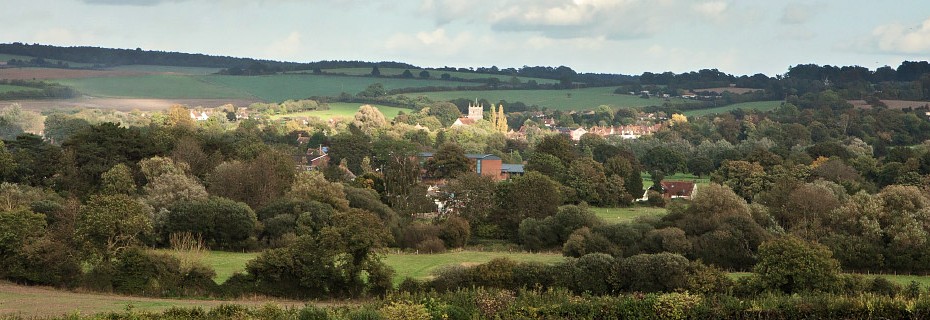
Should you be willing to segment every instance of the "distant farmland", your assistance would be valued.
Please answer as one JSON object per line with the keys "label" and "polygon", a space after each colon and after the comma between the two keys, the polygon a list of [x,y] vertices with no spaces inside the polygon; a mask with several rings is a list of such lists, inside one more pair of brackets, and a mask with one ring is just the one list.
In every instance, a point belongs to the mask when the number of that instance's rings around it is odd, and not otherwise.
{"label": "distant farmland", "polygon": [[688,116],[702,116],[712,114],[717,114],[724,113],[738,109],[764,111],[770,111],[776,109],[783,101],[779,100],[777,101],[763,101],[739,103],[720,107],[704,109],[685,111],[684,114]]}
{"label": "distant farmland", "polygon": [[278,102],[290,99],[300,99],[315,96],[337,96],[345,92],[353,95],[364,90],[370,85],[376,83],[382,83],[387,90],[403,88],[436,86],[441,87],[470,86],[477,86],[482,84],[476,83],[434,80],[402,79],[343,76],[332,76],[297,74],[286,74],[282,75],[254,76],[226,76],[220,75],[202,76],[197,78],[210,83],[241,92],[245,92],[262,100]]}
{"label": "distant farmland", "polygon": [[666,103],[675,104],[685,104],[692,101],[679,98],[666,99],[658,98],[643,99],[638,96],[612,93],[616,87],[599,87],[595,88],[572,89],[566,90],[496,90],[474,91],[455,91],[408,94],[408,96],[423,96],[435,100],[451,100],[460,98],[469,99],[486,99],[492,102],[503,100],[510,102],[522,102],[528,105],[537,105],[541,108],[548,108],[552,110],[590,110],[602,105],[625,108],[630,107],[640,107],[654,105],[662,105]]}
{"label": "distant farmland", "polygon": [[[446,73],[453,77],[463,79],[484,79],[497,78],[503,83],[508,83],[513,76],[465,72],[449,71],[422,69],[409,69],[415,77],[419,77],[419,73],[424,70],[430,73],[430,79],[440,79],[442,74]],[[373,68],[338,68],[334,69],[324,69],[323,71],[330,73],[340,73],[348,75],[369,75]],[[390,76],[398,76],[408,69],[398,68],[379,68],[381,75]],[[518,77],[519,80],[524,83],[530,80],[534,80],[539,84],[550,84],[559,83],[559,80],[527,77]]]}
{"label": "distant farmland", "polygon": [[271,102],[279,102],[290,99],[299,99],[315,96],[337,96],[343,92],[353,94],[365,90],[370,84],[381,83],[388,89],[435,86],[475,86],[479,83],[432,80],[377,78],[342,76],[327,76],[294,74],[259,76],[192,75],[174,74],[146,74],[142,72],[206,72],[212,70],[208,68],[184,68],[145,66],[135,66],[113,71],[97,71],[56,69],[63,73],[74,72],[87,72],[92,76],[98,73],[132,73],[140,75],[128,76],[110,76],[55,80],[61,83],[73,87],[82,93],[90,96],[110,98],[175,99],[256,99]]}
{"label": "distant farmland", "polygon": [[87,78],[75,79],[62,79],[57,82],[73,87],[84,94],[96,97],[117,98],[181,99],[210,99],[221,98],[244,99],[252,98],[250,93],[203,81],[195,77],[180,75],[144,75],[144,76]]}
{"label": "distant farmland", "polygon": [[39,89],[34,88],[18,86],[8,85],[4,85],[0,84],[0,93],[10,92],[17,91],[35,91]]}
{"label": "distant farmland", "polygon": [[[331,118],[353,118],[358,109],[363,104],[355,103],[329,103],[330,110],[312,111],[308,111],[293,113],[282,114],[271,116],[272,119],[278,119],[288,117],[292,118],[301,117],[317,117],[321,119],[327,120]],[[386,119],[393,119],[401,111],[408,113],[413,111],[409,109],[379,105],[371,105],[373,106],[383,113]]]}

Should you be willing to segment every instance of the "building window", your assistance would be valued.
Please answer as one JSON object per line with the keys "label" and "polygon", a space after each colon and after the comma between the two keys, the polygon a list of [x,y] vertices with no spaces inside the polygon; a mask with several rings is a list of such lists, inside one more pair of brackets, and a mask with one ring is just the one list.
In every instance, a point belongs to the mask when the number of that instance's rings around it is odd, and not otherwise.
{"label": "building window", "polygon": [[477,160],[476,163],[476,170],[479,175],[481,172],[481,165],[482,161],[481,160]]}

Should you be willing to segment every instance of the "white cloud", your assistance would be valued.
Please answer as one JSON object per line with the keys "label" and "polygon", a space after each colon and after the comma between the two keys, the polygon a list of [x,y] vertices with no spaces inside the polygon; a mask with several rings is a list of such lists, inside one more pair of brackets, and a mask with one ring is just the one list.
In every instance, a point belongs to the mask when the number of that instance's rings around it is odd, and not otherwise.
{"label": "white cloud", "polygon": [[277,59],[290,59],[294,60],[299,59],[302,45],[301,36],[299,32],[293,31],[286,37],[273,42],[270,46],[266,48],[265,55],[270,58]]}
{"label": "white cloud", "polygon": [[463,32],[453,35],[449,35],[444,28],[439,28],[434,30],[419,32],[413,35],[400,33],[395,34],[388,38],[384,45],[386,49],[397,52],[430,52],[431,54],[448,55],[458,54],[466,50],[471,50],[470,47],[480,48],[490,43],[487,39],[478,38],[468,32]]}
{"label": "white cloud", "polygon": [[898,23],[893,23],[879,26],[873,29],[871,35],[865,38],[862,45],[873,50],[881,52],[892,53],[923,54],[930,54],[930,17],[918,25],[909,27]]}
{"label": "white cloud", "polygon": [[790,25],[803,24],[810,21],[819,8],[813,5],[796,3],[790,3],[784,7],[779,22]]}
{"label": "white cloud", "polygon": [[76,32],[66,28],[51,28],[38,31],[34,36],[33,42],[64,45],[94,45],[97,38],[94,34],[83,32]]}

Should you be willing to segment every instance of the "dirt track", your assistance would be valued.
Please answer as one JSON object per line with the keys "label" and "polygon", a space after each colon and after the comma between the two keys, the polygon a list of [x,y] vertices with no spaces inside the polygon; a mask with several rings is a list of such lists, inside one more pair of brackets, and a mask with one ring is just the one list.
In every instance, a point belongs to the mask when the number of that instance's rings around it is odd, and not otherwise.
{"label": "dirt track", "polygon": [[25,318],[60,316],[76,312],[87,315],[112,311],[125,311],[128,305],[132,305],[133,310],[146,311],[158,311],[173,307],[197,307],[210,308],[223,304],[235,304],[256,307],[272,304],[290,307],[304,307],[305,302],[296,301],[263,299],[224,301],[220,300],[188,300],[160,299],[139,297],[123,296],[109,294],[73,292],[44,287],[22,286],[0,281],[0,315],[19,315]]}
{"label": "dirt track", "polygon": [[164,110],[175,104],[185,105],[191,107],[204,107],[211,108],[221,106],[227,104],[232,104],[238,107],[245,107],[252,103],[259,102],[258,100],[236,99],[132,99],[110,98],[92,98],[86,97],[82,98],[57,100],[26,100],[0,101],[0,108],[6,107],[14,103],[18,103],[25,109],[40,111],[59,108],[65,108],[80,107],[89,108],[112,109],[123,111],[130,111],[134,110],[147,111]]}

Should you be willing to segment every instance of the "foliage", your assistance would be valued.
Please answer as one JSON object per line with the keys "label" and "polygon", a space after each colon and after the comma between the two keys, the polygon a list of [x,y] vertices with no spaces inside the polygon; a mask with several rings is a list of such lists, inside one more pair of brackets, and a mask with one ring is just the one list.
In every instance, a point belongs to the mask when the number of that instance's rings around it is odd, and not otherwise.
{"label": "foliage", "polygon": [[762,244],[759,249],[759,261],[753,269],[762,287],[768,290],[774,290],[786,293],[792,293],[808,291],[830,291],[835,288],[839,271],[839,263],[833,258],[829,249],[822,245],[808,242],[792,236],[785,236]]}
{"label": "foliage", "polygon": [[80,214],[76,227],[77,236],[87,247],[90,253],[106,262],[117,253],[140,242],[140,238],[153,230],[153,223],[150,217],[150,211],[146,206],[135,199],[123,194],[113,195],[94,195],[90,197],[85,205],[81,207]]}

